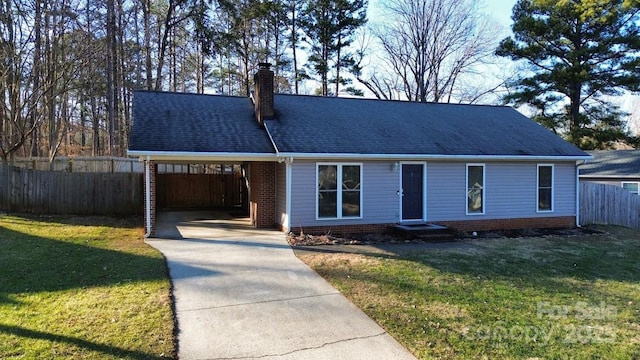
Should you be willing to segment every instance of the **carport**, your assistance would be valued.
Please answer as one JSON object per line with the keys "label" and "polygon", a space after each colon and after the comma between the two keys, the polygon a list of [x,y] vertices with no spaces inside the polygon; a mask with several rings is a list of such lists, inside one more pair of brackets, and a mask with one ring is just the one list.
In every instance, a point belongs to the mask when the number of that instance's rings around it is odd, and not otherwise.
{"label": "carport", "polygon": [[[273,91],[262,91],[261,94],[270,95],[272,101],[254,105],[252,98],[149,91],[135,91],[133,98],[133,120],[129,144],[128,155],[137,157],[145,163],[145,225],[147,237],[154,236],[156,210],[194,209],[205,210],[237,207],[249,214],[250,223],[257,228],[270,228],[275,226],[275,168],[278,161],[277,152],[261,121],[262,107],[269,106],[273,114]],[[212,174],[188,174],[167,175],[158,169],[164,166],[178,164],[197,164],[204,167],[220,164],[223,168],[217,177]],[[240,167],[241,171],[236,177],[225,178],[224,166]]]}
{"label": "carport", "polygon": [[[159,174],[158,170],[162,164],[167,164],[172,162],[156,154],[154,158],[148,156],[144,158],[145,166],[145,221],[146,237],[156,237],[156,218],[162,211],[173,212],[179,210],[190,210],[195,212],[199,221],[210,220],[209,225],[235,219],[245,219],[247,225],[256,228],[275,228],[275,169],[276,165],[275,156],[264,156],[260,159],[272,159],[275,161],[243,161],[235,159],[236,164],[242,164],[238,173],[218,174]],[[212,164],[218,163],[235,164],[230,159],[199,161],[199,163]],[[228,184],[224,183],[226,177]],[[179,199],[183,195],[185,199]]]}

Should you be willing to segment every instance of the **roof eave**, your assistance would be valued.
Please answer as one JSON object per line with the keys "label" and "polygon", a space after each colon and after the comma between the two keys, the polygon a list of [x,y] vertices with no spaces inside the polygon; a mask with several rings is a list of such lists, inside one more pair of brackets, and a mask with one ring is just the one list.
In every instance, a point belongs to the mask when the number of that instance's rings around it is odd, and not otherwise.
{"label": "roof eave", "polygon": [[278,157],[292,158],[297,159],[328,159],[332,160],[349,159],[384,160],[455,160],[459,161],[463,160],[476,161],[482,160],[487,161],[583,161],[592,159],[592,156],[554,156],[532,155],[455,155],[433,154],[369,154],[347,153],[296,153],[278,152]]}
{"label": "roof eave", "polygon": [[224,161],[229,162],[252,161],[277,161],[278,159],[275,153],[248,153],[226,152],[190,152],[168,151],[152,151],[128,150],[127,155],[131,157],[138,157],[142,160],[148,158],[154,161]]}

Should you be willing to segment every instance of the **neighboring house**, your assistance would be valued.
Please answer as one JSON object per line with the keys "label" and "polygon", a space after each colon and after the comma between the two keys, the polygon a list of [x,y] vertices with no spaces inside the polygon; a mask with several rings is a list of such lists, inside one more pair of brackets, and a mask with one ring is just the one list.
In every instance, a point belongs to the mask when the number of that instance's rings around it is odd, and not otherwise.
{"label": "neighboring house", "polygon": [[586,163],[580,166],[580,181],[599,183],[618,186],[623,188],[635,194],[639,194],[640,174],[640,150],[602,150],[600,151],[590,151],[593,158]]}
{"label": "neighboring house", "polygon": [[273,75],[267,64],[261,64],[256,77],[255,105],[250,98],[140,91],[134,93],[133,120],[128,153],[145,161],[146,183],[145,217],[148,235],[153,235],[155,218],[155,180],[157,163],[234,163],[243,165],[249,190],[250,217],[256,227],[277,227],[284,231],[327,232],[379,231],[393,224],[436,223],[467,231],[518,228],[574,227],[577,219],[578,179],[577,166],[590,156],[509,107],[392,101],[273,94]]}

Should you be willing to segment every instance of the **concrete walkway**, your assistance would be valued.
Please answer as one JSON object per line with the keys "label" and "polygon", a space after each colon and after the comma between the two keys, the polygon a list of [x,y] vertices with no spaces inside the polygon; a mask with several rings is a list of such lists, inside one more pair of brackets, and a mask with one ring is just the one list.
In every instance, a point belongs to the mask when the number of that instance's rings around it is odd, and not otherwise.
{"label": "concrete walkway", "polygon": [[167,259],[174,289],[175,305],[178,327],[178,356],[182,359],[416,359],[412,355],[366,315],[296,257],[281,232],[257,230],[250,227],[246,220],[203,220],[212,217],[211,213],[179,212],[158,214],[157,238],[146,241],[162,252]]}

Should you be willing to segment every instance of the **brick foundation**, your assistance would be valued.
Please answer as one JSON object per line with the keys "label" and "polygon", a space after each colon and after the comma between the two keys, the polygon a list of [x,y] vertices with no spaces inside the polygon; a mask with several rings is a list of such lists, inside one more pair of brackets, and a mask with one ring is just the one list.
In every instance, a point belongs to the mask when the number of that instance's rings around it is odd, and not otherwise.
{"label": "brick foundation", "polygon": [[276,203],[275,199],[276,193],[276,164],[271,162],[253,162],[249,164],[249,184],[250,192],[249,201],[250,217],[252,225],[258,228],[273,228],[276,224]]}
{"label": "brick foundation", "polygon": [[[526,218],[508,219],[480,220],[460,221],[439,221],[434,223],[446,226],[457,231],[480,231],[499,230],[522,229],[555,228],[571,228],[575,227],[575,216],[561,217]],[[291,232],[299,235],[301,231],[305,234],[321,235],[330,233],[339,236],[346,234],[363,233],[378,233],[383,232],[389,227],[396,224],[387,224],[342,225],[327,226],[292,227]],[[281,226],[280,231],[284,230]]]}
{"label": "brick foundation", "polygon": [[576,220],[575,216],[567,216],[563,217],[551,217],[529,218],[502,219],[484,220],[454,221],[439,221],[438,224],[444,225],[459,231],[481,231],[498,230],[521,229],[556,228],[572,228],[576,226]]}

